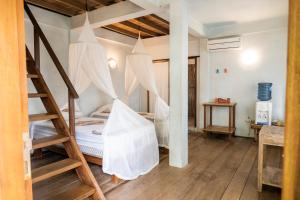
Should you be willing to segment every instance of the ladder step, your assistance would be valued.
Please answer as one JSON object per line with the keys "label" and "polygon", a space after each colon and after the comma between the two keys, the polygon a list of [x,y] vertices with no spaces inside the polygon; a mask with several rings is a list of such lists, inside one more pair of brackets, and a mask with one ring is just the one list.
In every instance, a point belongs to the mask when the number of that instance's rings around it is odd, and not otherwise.
{"label": "ladder step", "polygon": [[33,149],[37,149],[50,146],[57,144],[60,144],[69,140],[69,137],[59,134],[57,135],[56,135],[35,140],[32,141],[32,147]]}
{"label": "ladder step", "polygon": [[39,168],[35,169],[32,170],[32,183],[36,183],[54,176],[58,175],[76,168],[82,165],[80,161],[68,158],[54,163],[49,164]]}
{"label": "ladder step", "polygon": [[74,184],[70,186],[68,186],[68,187],[64,192],[57,194],[52,195],[46,198],[45,200],[81,200],[86,199],[91,196],[95,193],[95,189],[93,187],[83,184]]}
{"label": "ladder step", "polygon": [[38,78],[40,77],[36,74],[27,74],[27,78]]}
{"label": "ladder step", "polygon": [[29,120],[31,121],[35,121],[48,120],[55,119],[59,118],[59,115],[57,114],[31,114],[33,115],[29,115]]}
{"label": "ladder step", "polygon": [[40,98],[47,97],[49,96],[45,93],[29,93],[28,96],[28,98]]}

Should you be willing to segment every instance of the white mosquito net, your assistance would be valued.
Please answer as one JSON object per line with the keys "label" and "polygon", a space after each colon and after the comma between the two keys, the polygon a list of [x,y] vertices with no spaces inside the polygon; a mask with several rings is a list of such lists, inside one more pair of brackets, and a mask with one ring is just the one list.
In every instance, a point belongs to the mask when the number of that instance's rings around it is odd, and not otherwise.
{"label": "white mosquito net", "polygon": [[147,53],[142,42],[140,36],[137,41],[131,54],[126,57],[125,82],[125,95],[124,100],[128,103],[128,98],[137,87],[141,83],[142,87],[149,91],[156,96],[155,105],[155,127],[159,145],[168,148],[169,144],[169,107],[159,95],[155,80],[153,69],[152,57]]}
{"label": "white mosquito net", "polygon": [[135,112],[122,102],[118,98],[113,87],[105,50],[98,42],[92,30],[87,17],[84,26],[77,43],[70,44],[69,53],[69,74],[72,82],[79,95],[92,83],[100,90],[104,92],[108,95],[113,98],[113,104],[111,112],[102,134],[104,139],[103,160],[103,172],[116,175],[121,179],[130,180],[148,172],[159,163],[159,159],[158,144],[153,123],[147,120]]}

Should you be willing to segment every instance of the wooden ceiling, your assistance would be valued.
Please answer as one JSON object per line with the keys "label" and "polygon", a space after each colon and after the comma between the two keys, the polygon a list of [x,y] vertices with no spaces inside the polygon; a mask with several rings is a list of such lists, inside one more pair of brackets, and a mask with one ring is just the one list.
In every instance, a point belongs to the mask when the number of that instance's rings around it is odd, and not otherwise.
{"label": "wooden ceiling", "polygon": [[89,11],[102,7],[111,5],[125,0],[73,0],[24,0],[28,3],[48,10],[54,12],[64,15],[69,17],[84,13],[86,10],[86,6],[88,10]]}
{"label": "wooden ceiling", "polygon": [[[134,38],[138,38],[139,32],[142,38],[148,38],[167,35],[169,34],[169,22],[161,18],[154,14],[153,14],[117,23],[112,24],[102,27],[103,28],[125,35]],[[37,6],[47,10],[61,14],[69,17],[81,14],[85,12],[87,7],[89,11],[102,7],[111,5],[126,0],[63,0],[24,0],[29,4]]]}
{"label": "wooden ceiling", "polygon": [[141,17],[117,23],[116,23],[102,27],[103,28],[122,34],[133,38],[138,38],[140,32],[141,38],[148,38],[167,35],[169,34],[169,22],[161,18],[154,14],[153,14]]}

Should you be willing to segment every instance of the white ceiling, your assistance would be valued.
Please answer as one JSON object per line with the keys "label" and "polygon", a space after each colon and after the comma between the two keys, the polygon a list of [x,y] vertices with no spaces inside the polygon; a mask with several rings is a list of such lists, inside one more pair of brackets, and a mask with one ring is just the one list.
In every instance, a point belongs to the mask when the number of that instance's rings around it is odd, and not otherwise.
{"label": "white ceiling", "polygon": [[189,6],[189,11],[194,18],[200,22],[205,25],[214,26],[230,24],[237,23],[243,23],[248,22],[257,21],[280,17],[287,16],[288,12],[288,0],[188,0]]}

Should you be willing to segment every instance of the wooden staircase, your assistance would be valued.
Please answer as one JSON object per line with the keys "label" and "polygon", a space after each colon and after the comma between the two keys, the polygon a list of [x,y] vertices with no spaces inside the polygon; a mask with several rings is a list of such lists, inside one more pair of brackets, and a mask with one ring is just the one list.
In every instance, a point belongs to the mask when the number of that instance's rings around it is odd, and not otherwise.
{"label": "wooden staircase", "polygon": [[[38,93],[29,93],[27,98],[40,98],[47,112],[45,113],[29,115],[29,121],[51,120],[56,130],[57,135],[36,140],[34,139],[32,145],[34,150],[59,144],[63,144],[68,156],[66,159],[43,166],[32,170],[32,183],[34,184],[75,169],[81,184],[72,185],[60,192],[48,195],[47,199],[60,200],[79,200],[89,198],[96,200],[104,200],[105,198],[91,171],[78,146],[75,140],[75,118],[74,99],[79,97],[64,70],[42,31],[26,3],[25,4],[25,10],[33,25],[34,29],[34,59],[26,47],[27,76],[32,82]],[[39,41],[42,41],[59,72],[65,83],[68,88],[69,108],[69,127],[66,123],[39,69],[40,62]]]}

